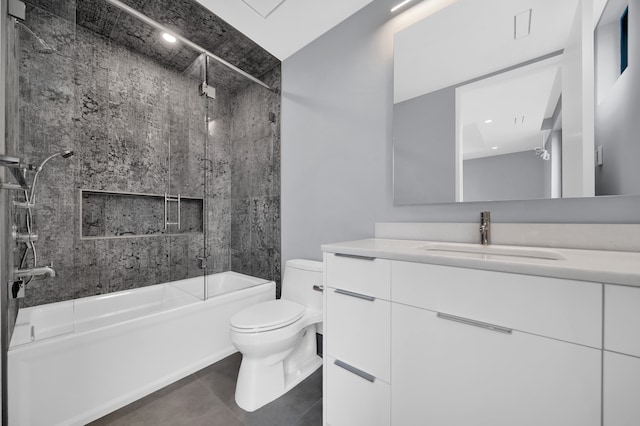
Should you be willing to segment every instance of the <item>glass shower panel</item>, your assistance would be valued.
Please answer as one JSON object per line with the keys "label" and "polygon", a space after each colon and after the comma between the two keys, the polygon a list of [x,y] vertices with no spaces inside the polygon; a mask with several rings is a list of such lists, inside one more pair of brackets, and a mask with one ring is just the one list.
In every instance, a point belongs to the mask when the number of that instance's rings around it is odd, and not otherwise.
{"label": "glass shower panel", "polygon": [[[21,160],[26,190],[10,191],[11,222],[18,238],[9,242],[13,255],[12,267],[23,270],[38,267],[52,266],[57,276],[24,276],[20,291],[10,294],[10,316],[16,315],[19,303],[22,307],[63,300],[66,292],[73,293],[75,289],[73,264],[75,231],[74,178],[77,168],[70,152],[75,150],[76,87],[74,83],[76,52],[75,2],[68,2],[59,8],[40,7],[27,3],[25,19],[12,18],[9,31],[15,36],[10,51],[10,76],[7,86],[11,88],[6,100],[10,105],[7,117],[10,126],[7,142],[7,151]],[[59,335],[73,330],[72,326],[59,328]],[[15,332],[20,333],[23,328],[18,323]],[[25,294],[25,299],[13,298]],[[58,284],[64,289],[59,293]]]}
{"label": "glass shower panel", "polygon": [[207,130],[206,122],[208,102],[208,98],[200,94],[200,84],[205,81],[206,59],[204,55],[198,55],[193,61],[176,79],[170,88],[169,121],[170,132],[169,185],[167,208],[169,243],[170,280],[174,281],[202,277],[202,282],[190,286],[191,292],[201,299],[205,299],[206,272],[207,259],[205,218],[207,154],[206,150]]}
{"label": "glass shower panel", "polygon": [[[131,289],[188,278],[197,278],[197,297],[204,298],[204,270],[198,257],[206,257],[206,231],[207,155],[206,150],[208,97],[200,96],[199,87],[205,77],[205,58],[187,46],[165,44],[159,31],[104,1],[82,0],[64,2],[28,1],[26,20],[15,23],[15,89],[9,119],[14,125],[8,132],[13,154],[35,169],[26,172],[27,183],[32,185],[37,167],[49,156],[54,155],[38,175],[36,188],[27,195],[35,200],[31,208],[12,208],[12,218],[20,234],[38,234],[35,253],[29,243],[18,243],[13,266],[21,269],[52,264],[56,276],[39,276],[29,280],[19,304],[26,307]],[[150,4],[140,12],[152,15],[168,13]],[[11,201],[23,202],[27,200],[21,191],[13,191]]]}

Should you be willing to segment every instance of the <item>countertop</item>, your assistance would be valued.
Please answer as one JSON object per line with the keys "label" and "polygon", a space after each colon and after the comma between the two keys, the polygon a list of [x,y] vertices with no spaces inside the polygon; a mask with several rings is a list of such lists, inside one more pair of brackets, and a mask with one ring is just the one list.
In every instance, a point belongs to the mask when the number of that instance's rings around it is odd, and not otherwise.
{"label": "countertop", "polygon": [[[322,245],[322,251],[329,253],[335,253],[441,265],[540,276],[640,287],[640,252],[631,252],[550,248],[511,246],[493,246],[497,247],[511,247],[515,250],[533,249],[559,254],[563,259],[558,260],[492,255],[485,258],[460,256],[450,252],[444,255],[424,249],[425,246],[442,244],[442,242],[429,241],[386,239],[373,238],[368,239]],[[478,249],[480,245],[459,243],[461,249],[467,248]]]}

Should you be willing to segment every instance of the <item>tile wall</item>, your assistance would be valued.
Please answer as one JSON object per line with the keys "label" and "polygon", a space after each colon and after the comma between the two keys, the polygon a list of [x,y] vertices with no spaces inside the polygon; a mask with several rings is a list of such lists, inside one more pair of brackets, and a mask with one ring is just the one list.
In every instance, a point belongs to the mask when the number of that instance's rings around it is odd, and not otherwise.
{"label": "tile wall", "polygon": [[[233,91],[218,86],[216,100],[209,100],[199,95],[198,80],[185,73],[162,64],[83,27],[28,3],[26,23],[56,51],[44,52],[35,39],[22,30],[19,70],[19,156],[37,165],[49,154],[67,148],[75,150],[75,157],[52,159],[39,176],[34,213],[34,230],[40,237],[37,243],[38,265],[53,264],[57,277],[34,279],[28,286],[21,306],[31,306],[139,287],[201,275],[197,256],[204,246],[204,233],[145,235],[131,236],[125,229],[115,238],[83,237],[81,214],[81,189],[161,195],[165,193],[204,198],[207,248],[212,256],[209,266],[212,272],[232,270],[280,281],[279,125],[280,117],[280,95],[251,83]],[[146,211],[143,202],[120,206],[123,222],[136,229],[145,229],[144,221],[158,220],[157,215]],[[273,86],[280,87],[280,65],[263,77]],[[15,221],[24,224],[24,212],[16,212]],[[104,216],[98,202],[96,216]],[[216,86],[215,76],[210,76],[210,85]],[[21,248],[16,255],[16,263],[21,258]]]}

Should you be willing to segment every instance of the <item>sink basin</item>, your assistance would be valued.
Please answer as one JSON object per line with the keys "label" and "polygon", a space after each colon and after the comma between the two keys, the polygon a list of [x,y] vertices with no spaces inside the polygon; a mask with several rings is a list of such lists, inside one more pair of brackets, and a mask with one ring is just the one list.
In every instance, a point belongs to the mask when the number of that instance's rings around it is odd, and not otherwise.
{"label": "sink basin", "polygon": [[457,243],[430,243],[418,247],[419,250],[425,250],[432,254],[453,257],[461,257],[483,259],[506,260],[515,260],[519,259],[528,260],[532,259],[557,261],[566,259],[561,253],[550,249],[522,247],[516,246],[486,245]]}

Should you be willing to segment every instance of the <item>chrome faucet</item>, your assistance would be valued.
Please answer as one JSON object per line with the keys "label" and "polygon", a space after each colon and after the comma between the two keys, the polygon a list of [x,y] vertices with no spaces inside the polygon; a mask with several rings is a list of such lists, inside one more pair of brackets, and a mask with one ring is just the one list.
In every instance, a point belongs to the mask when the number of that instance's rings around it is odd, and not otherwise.
{"label": "chrome faucet", "polygon": [[49,266],[43,267],[38,267],[26,269],[22,269],[14,268],[14,278],[32,277],[36,276],[45,275],[51,277],[55,277],[56,274],[54,269]]}
{"label": "chrome faucet", "polygon": [[480,243],[483,245],[488,245],[490,242],[490,212],[488,211],[481,212],[480,235]]}

